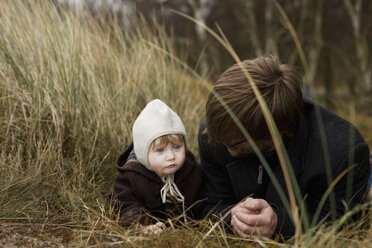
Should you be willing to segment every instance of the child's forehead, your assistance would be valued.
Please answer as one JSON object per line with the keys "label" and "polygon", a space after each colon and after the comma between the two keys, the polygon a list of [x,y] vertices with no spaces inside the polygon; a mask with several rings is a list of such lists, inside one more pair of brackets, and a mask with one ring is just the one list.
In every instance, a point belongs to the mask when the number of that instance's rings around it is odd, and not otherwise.
{"label": "child's forehead", "polygon": [[167,135],[161,136],[157,138],[153,141],[154,143],[154,145],[167,145],[168,143],[177,142],[183,142],[183,138],[178,135],[174,134],[171,134]]}

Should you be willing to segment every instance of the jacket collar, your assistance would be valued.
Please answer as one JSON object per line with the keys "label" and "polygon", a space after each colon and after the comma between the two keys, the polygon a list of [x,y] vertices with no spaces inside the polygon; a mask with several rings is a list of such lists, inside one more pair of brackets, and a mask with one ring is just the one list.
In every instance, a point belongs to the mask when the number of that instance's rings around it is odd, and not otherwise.
{"label": "jacket collar", "polygon": [[304,170],[305,164],[305,155],[306,147],[308,143],[308,124],[306,120],[306,116],[303,116],[300,121],[296,134],[293,138],[289,140],[287,145],[286,147],[288,156],[291,162],[291,165],[293,169],[294,174],[297,176]]}
{"label": "jacket collar", "polygon": [[[122,173],[125,171],[132,171],[140,174],[154,181],[158,182],[163,183],[160,177],[154,172],[149,170],[139,162],[133,160],[127,161],[133,148],[133,143],[131,143],[125,151],[117,158],[115,166],[118,171]],[[184,179],[193,169],[193,165],[196,161],[194,155],[188,150],[186,150],[186,158],[184,164],[181,169],[176,172],[175,176],[175,180],[176,184]]]}

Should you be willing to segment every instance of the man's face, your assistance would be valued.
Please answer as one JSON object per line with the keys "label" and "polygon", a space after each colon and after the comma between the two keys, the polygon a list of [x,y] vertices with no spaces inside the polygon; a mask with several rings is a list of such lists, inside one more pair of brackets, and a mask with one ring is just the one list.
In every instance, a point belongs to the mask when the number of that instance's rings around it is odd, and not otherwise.
{"label": "man's face", "polygon": [[[242,139],[240,140],[232,140],[232,141],[228,143],[224,143],[224,144],[231,156],[235,157],[236,158],[255,155],[255,151],[249,143],[247,139]],[[275,148],[272,139],[267,139],[269,140],[262,140],[256,141],[256,144],[261,152],[261,153],[265,153],[273,151]]]}

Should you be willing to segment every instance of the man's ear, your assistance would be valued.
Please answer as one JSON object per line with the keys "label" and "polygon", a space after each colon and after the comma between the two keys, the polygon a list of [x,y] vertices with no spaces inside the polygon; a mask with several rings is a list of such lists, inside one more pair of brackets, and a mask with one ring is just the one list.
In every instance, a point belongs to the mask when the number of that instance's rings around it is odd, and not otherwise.
{"label": "man's ear", "polygon": [[202,134],[207,134],[207,127],[205,127],[205,128],[202,132]]}

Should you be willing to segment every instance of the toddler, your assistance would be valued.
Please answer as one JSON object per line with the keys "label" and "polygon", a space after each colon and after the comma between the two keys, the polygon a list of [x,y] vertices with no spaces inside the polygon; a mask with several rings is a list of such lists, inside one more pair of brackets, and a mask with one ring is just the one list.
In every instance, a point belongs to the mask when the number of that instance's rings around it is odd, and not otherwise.
{"label": "toddler", "polygon": [[[168,218],[178,217],[183,213],[186,222],[186,214],[196,219],[199,214],[197,201],[202,199],[200,188],[202,177],[200,168],[194,156],[187,148],[187,140],[185,128],[179,116],[161,100],[157,99],[148,103],[137,118],[132,128],[133,142],[118,158],[116,162],[116,167],[119,173],[115,179],[111,192],[110,203],[120,211],[121,224],[125,227],[137,222],[145,226],[141,230],[146,234],[158,234],[166,228],[164,221]],[[192,206],[190,211],[184,211]]]}

